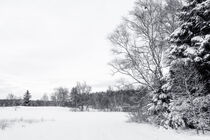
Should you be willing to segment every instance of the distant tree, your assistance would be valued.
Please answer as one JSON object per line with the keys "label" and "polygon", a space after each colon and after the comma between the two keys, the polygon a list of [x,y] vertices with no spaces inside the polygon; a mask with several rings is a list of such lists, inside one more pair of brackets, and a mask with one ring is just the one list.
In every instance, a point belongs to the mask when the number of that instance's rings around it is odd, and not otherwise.
{"label": "distant tree", "polygon": [[49,105],[49,101],[48,103],[49,100],[48,95],[46,93],[41,97],[40,101],[41,100],[40,102],[43,102],[44,107],[45,106]]}
{"label": "distant tree", "polygon": [[56,88],[54,94],[54,95],[56,98],[56,100],[60,106],[64,106],[66,102],[67,103],[69,100],[69,95],[68,97],[69,93],[69,92],[68,88],[60,87],[58,88]]}
{"label": "distant tree", "polygon": [[74,87],[71,89],[70,96],[70,100],[72,103],[73,107],[76,107],[77,109],[79,101],[79,96],[78,91],[76,87]]}
{"label": "distant tree", "polygon": [[20,99],[17,99],[19,98],[15,96],[15,95],[11,93],[9,94],[8,94],[6,98],[9,105],[15,106],[20,104]]}
{"label": "distant tree", "polygon": [[86,82],[80,83],[82,82],[77,82],[76,88],[78,92],[78,94],[89,94],[91,91],[91,86],[87,85]]}
{"label": "distant tree", "polygon": [[77,82],[77,85],[76,86],[72,88],[70,96],[71,96],[71,99],[73,103],[76,107],[80,107],[81,112],[82,111],[84,110],[84,107],[86,104],[86,108],[87,110],[90,104],[89,95],[91,91],[91,86],[87,85],[85,81],[84,83]]}
{"label": "distant tree", "polygon": [[109,105],[111,108],[111,110],[117,110],[117,106],[116,95],[112,87],[110,86],[109,86],[106,92],[107,94],[108,97],[109,95],[110,105]]}
{"label": "distant tree", "polygon": [[50,100],[57,106],[58,105],[57,100],[58,102],[57,98],[56,93],[52,93],[50,96]]}
{"label": "distant tree", "polygon": [[7,95],[6,99],[11,100],[17,99],[17,97],[13,94],[11,93]]}
{"label": "distant tree", "polygon": [[44,94],[41,98],[41,100],[45,101],[49,101],[48,95],[46,94]]}
{"label": "distant tree", "polygon": [[30,104],[31,93],[27,90],[25,94],[24,93],[23,102],[24,107],[25,106],[29,106]]}

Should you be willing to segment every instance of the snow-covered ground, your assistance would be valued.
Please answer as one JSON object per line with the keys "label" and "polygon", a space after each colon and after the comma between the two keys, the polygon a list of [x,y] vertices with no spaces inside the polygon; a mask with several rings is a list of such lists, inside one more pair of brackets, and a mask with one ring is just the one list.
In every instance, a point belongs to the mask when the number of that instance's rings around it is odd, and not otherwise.
{"label": "snow-covered ground", "polygon": [[69,108],[53,107],[2,107],[0,110],[0,127],[3,123],[3,129],[0,128],[0,140],[210,140],[210,135],[198,135],[190,133],[178,133],[171,130],[166,130],[158,128],[145,124],[129,123],[126,113],[118,112],[71,112]]}

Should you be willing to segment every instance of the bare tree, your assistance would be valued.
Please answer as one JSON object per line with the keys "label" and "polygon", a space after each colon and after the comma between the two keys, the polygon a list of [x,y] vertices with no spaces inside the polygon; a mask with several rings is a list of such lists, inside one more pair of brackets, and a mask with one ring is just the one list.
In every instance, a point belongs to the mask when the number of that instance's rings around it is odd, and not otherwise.
{"label": "bare tree", "polygon": [[54,94],[55,97],[53,97],[55,101],[56,100],[60,106],[64,106],[66,102],[68,102],[69,98],[68,94],[69,96],[69,92],[68,88],[58,87],[60,88],[56,88]]}
{"label": "bare tree", "polygon": [[183,5],[183,1],[181,0],[165,0],[166,2],[165,6],[164,7],[164,11],[163,13],[164,19],[162,23],[163,23],[163,29],[165,33],[165,34],[169,35],[173,32],[178,28],[180,23],[179,22],[179,16],[178,12],[179,12]]}
{"label": "bare tree", "polygon": [[7,95],[6,99],[11,100],[17,99],[17,97],[13,94],[11,93]]}
{"label": "bare tree", "polygon": [[81,82],[77,82],[77,84],[75,88],[77,92],[78,95],[79,93],[79,106],[81,107],[80,110],[83,111],[84,109],[84,105],[86,105],[86,111],[88,108],[90,103],[88,99],[88,96],[91,91],[91,86],[87,85],[86,82],[80,83]]}
{"label": "bare tree", "polygon": [[[146,1],[138,0],[134,9],[130,14],[128,18],[124,18],[124,22],[108,37],[113,45],[112,51],[116,58],[109,64],[114,68],[114,73],[120,73],[129,76],[139,84],[144,85],[148,87],[153,90],[162,85],[161,80],[163,76],[163,57],[167,44],[167,37],[170,35],[177,25],[175,21],[175,13],[165,12],[167,11],[166,6],[157,1],[151,0]],[[175,6],[179,6],[173,3],[171,3]]]}
{"label": "bare tree", "polygon": [[50,100],[53,101],[57,106],[57,100],[58,102],[57,97],[56,93],[52,93],[50,96]]}
{"label": "bare tree", "polygon": [[78,81],[76,86],[78,94],[89,94],[91,90],[91,86],[87,85],[86,82],[81,83],[79,82]]}
{"label": "bare tree", "polygon": [[45,101],[49,101],[48,95],[45,93],[41,98],[41,100]]}

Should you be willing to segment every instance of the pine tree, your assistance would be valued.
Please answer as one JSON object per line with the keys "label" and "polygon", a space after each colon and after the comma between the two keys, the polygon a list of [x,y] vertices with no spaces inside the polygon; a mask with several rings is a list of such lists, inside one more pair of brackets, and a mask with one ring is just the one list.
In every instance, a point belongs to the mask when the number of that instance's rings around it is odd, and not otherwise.
{"label": "pine tree", "polygon": [[29,106],[30,104],[31,93],[27,90],[25,94],[24,93],[23,102],[24,107],[25,106]]}
{"label": "pine tree", "polygon": [[179,28],[177,28],[171,36],[170,43],[172,44],[170,48],[169,55],[170,65],[170,76],[168,84],[168,88],[170,93],[172,97],[172,101],[170,105],[170,111],[169,120],[168,124],[173,127],[186,126],[190,127],[194,127],[198,129],[202,129],[210,122],[208,122],[210,114],[209,115],[210,110],[208,109],[210,98],[210,0],[188,0],[186,5],[182,8],[180,15],[180,22],[181,24]]}

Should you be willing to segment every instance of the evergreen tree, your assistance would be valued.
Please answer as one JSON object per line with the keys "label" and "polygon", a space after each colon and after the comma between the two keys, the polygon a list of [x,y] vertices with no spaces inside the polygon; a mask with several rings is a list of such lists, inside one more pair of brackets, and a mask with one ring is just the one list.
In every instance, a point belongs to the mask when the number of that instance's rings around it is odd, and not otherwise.
{"label": "evergreen tree", "polygon": [[77,109],[79,102],[79,96],[78,91],[76,87],[73,87],[71,90],[70,95],[70,99],[74,108],[75,106]]}
{"label": "evergreen tree", "polygon": [[208,108],[210,99],[210,34],[210,0],[188,0],[186,5],[182,9],[180,15],[180,27],[175,30],[172,34],[170,40],[171,46],[169,50],[170,69],[169,71],[170,75],[167,87],[169,93],[170,92],[172,99],[170,106],[170,111],[168,124],[173,127],[186,126],[190,127],[194,127],[198,129],[203,129],[207,124],[210,116]]}
{"label": "evergreen tree", "polygon": [[165,85],[166,83],[165,79],[162,79],[162,86],[161,86],[152,92],[151,91],[152,97],[151,103],[148,104],[148,108],[150,116],[148,121],[158,125],[160,125],[164,126],[164,123],[167,118],[168,112],[169,114],[169,109],[170,97],[167,93],[165,89]]}
{"label": "evergreen tree", "polygon": [[188,0],[188,4],[182,8],[182,11],[180,15],[181,25],[171,36],[170,42],[172,43],[171,49],[170,53],[172,61],[178,59],[183,59],[191,63],[194,63],[196,68],[202,76],[202,79],[205,81],[206,85],[205,84],[206,93],[210,92],[209,84],[210,70],[210,9],[210,0]]}
{"label": "evergreen tree", "polygon": [[29,106],[30,104],[31,93],[27,90],[25,94],[24,93],[23,102],[24,107],[25,106]]}
{"label": "evergreen tree", "polygon": [[[152,78],[152,82],[154,89],[151,93],[152,97],[151,103],[148,104],[148,108],[150,116],[149,119],[149,121],[158,125],[165,125],[165,121],[167,120],[168,114],[170,112],[169,108],[169,104],[171,99],[170,95],[168,95],[167,86],[168,86],[167,79],[170,78],[164,75],[158,81],[158,78],[154,76]],[[162,28],[160,29],[163,33],[165,35],[164,38],[165,42],[164,40],[165,45],[168,45],[167,40],[169,35],[179,26],[178,15],[178,11],[181,7],[182,5],[181,1],[177,0],[166,0],[166,4],[164,7],[164,8],[163,12],[160,12],[162,19],[163,20],[160,20]],[[163,68],[164,67],[161,62],[161,68]],[[163,52],[165,53],[165,49]],[[161,60],[164,59],[163,57]]]}

